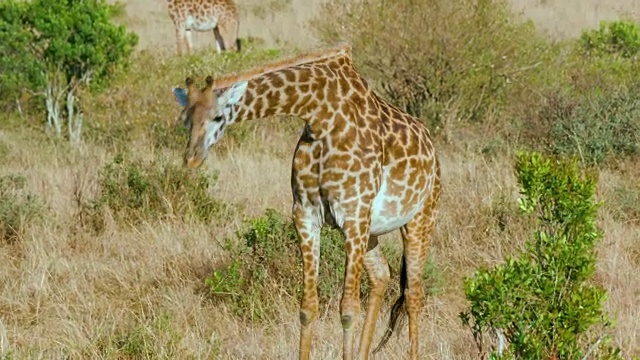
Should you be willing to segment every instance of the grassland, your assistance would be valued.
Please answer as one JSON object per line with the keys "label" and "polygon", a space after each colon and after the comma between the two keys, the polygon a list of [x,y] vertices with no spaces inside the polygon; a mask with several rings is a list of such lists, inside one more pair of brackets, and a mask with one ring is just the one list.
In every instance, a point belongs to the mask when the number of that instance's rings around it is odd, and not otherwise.
{"label": "grassland", "polygon": [[[196,176],[179,170],[185,136],[173,126],[178,109],[169,90],[189,75],[219,74],[248,68],[291,52],[283,43],[310,44],[313,36],[299,31],[300,17],[269,17],[247,24],[243,34],[267,38],[267,45],[285,50],[268,50],[250,46],[242,54],[218,55],[206,49],[187,59],[175,58],[172,33],[161,1],[131,1],[124,22],[142,36],[141,49],[128,72],[121,75],[106,92],[83,100],[87,121],[83,142],[74,147],[43,132],[40,118],[29,114],[2,114],[0,134],[0,211],[8,229],[0,238],[0,358],[147,359],[154,358],[235,359],[294,359],[297,355],[299,327],[297,295],[274,290],[275,311],[265,322],[239,319],[227,303],[215,301],[204,281],[230,254],[224,242],[243,227],[245,219],[262,215],[268,207],[286,215],[290,210],[290,161],[302,124],[298,119],[270,119],[236,126],[215,149],[200,172],[210,183],[186,182],[207,193],[201,197],[217,205],[209,217],[199,218],[197,209],[200,203],[171,188],[163,179]],[[442,167],[444,189],[439,220],[433,239],[429,263],[433,289],[427,297],[421,322],[422,359],[474,359],[478,357],[470,332],[462,327],[457,315],[466,307],[461,281],[480,265],[492,266],[520,247],[529,230],[516,216],[518,190],[513,172],[514,149],[499,140],[514,134],[494,118],[471,124],[460,123],[433,131]],[[606,235],[598,248],[597,281],[610,293],[604,309],[617,321],[612,336],[627,360],[640,353],[640,187],[640,163],[633,156],[600,168],[598,199],[604,202],[598,220]],[[117,207],[104,196],[131,198],[123,192],[105,193],[105,169],[123,154],[140,162],[150,188],[161,187],[162,200],[141,196],[142,204]],[[551,15],[572,7],[591,10],[593,17],[547,23],[546,28],[568,37],[599,19],[635,10],[632,1],[603,11],[605,5],[559,2],[514,3],[534,15],[546,7]],[[328,302],[319,318],[312,357],[320,359],[339,359],[341,354],[341,329],[336,299]],[[397,359],[408,351],[406,325],[389,343],[379,358]],[[317,2],[291,1],[284,11],[299,14],[317,8]],[[395,249],[402,245],[396,233],[381,238],[384,246]],[[386,303],[374,338],[380,338],[389,308]],[[132,174],[121,183],[131,185]],[[247,18],[262,15],[256,9]],[[150,216],[147,209],[161,209]],[[396,283],[398,269],[391,270]]]}

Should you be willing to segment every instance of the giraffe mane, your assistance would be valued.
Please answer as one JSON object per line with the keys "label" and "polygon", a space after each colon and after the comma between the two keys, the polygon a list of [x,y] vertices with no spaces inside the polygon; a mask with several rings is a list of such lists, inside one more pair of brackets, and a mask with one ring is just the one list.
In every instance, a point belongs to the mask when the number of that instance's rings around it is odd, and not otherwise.
{"label": "giraffe mane", "polygon": [[276,61],[248,70],[240,74],[232,74],[221,77],[215,80],[212,88],[219,89],[227,88],[239,81],[246,80],[250,80],[265,74],[281,70],[295,66],[305,64],[337,57],[347,57],[350,61],[352,56],[351,52],[352,50],[350,45],[346,43],[342,43],[336,46],[302,54],[297,56]]}

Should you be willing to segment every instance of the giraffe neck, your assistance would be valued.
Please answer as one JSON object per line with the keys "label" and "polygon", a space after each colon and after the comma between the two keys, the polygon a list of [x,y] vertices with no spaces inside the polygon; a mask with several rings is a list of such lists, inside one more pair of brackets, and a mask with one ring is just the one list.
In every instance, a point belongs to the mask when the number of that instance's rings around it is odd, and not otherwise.
{"label": "giraffe neck", "polygon": [[273,64],[265,68],[256,69],[241,75],[222,78],[216,81],[215,89],[223,89],[242,79],[248,82],[247,89],[241,101],[233,107],[231,123],[264,118],[281,115],[291,115],[301,118],[314,128],[320,122],[324,123],[322,128],[326,128],[327,122],[345,107],[345,103],[353,103],[353,98],[367,93],[367,84],[358,74],[351,61],[350,48],[346,46],[341,46],[335,49]]}
{"label": "giraffe neck", "polygon": [[314,67],[305,67],[296,69],[286,69],[262,75],[256,78],[249,80],[246,92],[242,100],[236,107],[236,121],[245,121],[281,115],[290,115],[297,116],[307,121],[322,106],[326,99],[324,86],[327,82],[322,71],[314,71]]}

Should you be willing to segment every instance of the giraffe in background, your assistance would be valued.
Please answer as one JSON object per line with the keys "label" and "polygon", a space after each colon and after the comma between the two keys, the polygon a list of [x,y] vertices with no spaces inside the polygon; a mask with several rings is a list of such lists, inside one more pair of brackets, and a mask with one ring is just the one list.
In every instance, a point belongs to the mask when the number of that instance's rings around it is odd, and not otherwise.
{"label": "giraffe in background", "polygon": [[238,38],[239,24],[239,15],[237,7],[233,0],[167,0],[169,15],[174,25],[176,34],[177,50],[178,55],[182,55],[182,44],[186,42],[187,53],[191,52],[193,47],[191,30],[202,32],[212,30],[214,34],[218,53],[227,50],[240,51],[240,39]]}
{"label": "giraffe in background", "polygon": [[305,120],[305,126],[296,148],[292,163],[293,220],[298,233],[303,264],[303,290],[300,313],[301,328],[299,359],[309,359],[313,327],[318,311],[317,275],[320,258],[320,230],[325,222],[341,229],[345,236],[347,258],[343,292],[340,308],[343,331],[343,359],[353,359],[355,323],[360,310],[360,280],[364,267],[371,282],[370,295],[357,358],[368,359],[376,322],[384,293],[390,278],[389,267],[378,245],[379,236],[400,228],[404,246],[401,275],[402,292],[392,309],[388,328],[375,352],[386,343],[401,314],[409,313],[410,358],[417,359],[419,348],[418,322],[423,300],[422,275],[431,233],[434,229],[441,186],[439,165],[429,131],[422,122],[394,107],[374,93],[353,65],[350,46],[341,46],[277,62],[236,75],[216,79],[207,75],[205,88],[198,88],[192,78],[186,78],[186,89],[174,88],[173,93],[183,109],[179,118],[189,129],[189,138],[184,155],[184,164],[190,168],[198,168],[206,158],[209,147],[220,140],[226,127],[237,122],[279,115],[295,115]]}

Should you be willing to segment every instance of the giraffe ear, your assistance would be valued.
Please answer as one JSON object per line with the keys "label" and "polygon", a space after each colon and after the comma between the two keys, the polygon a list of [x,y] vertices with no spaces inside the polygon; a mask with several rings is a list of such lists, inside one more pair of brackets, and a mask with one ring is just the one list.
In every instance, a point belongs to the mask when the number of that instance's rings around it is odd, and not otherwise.
{"label": "giraffe ear", "polygon": [[188,98],[186,90],[183,89],[178,87],[176,87],[172,89],[172,93],[173,93],[179,105],[183,107],[186,107],[188,102]]}
{"label": "giraffe ear", "polygon": [[238,103],[242,98],[246,90],[248,85],[248,81],[239,81],[231,86],[224,94],[224,101],[225,105],[234,105]]}

